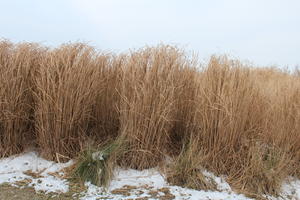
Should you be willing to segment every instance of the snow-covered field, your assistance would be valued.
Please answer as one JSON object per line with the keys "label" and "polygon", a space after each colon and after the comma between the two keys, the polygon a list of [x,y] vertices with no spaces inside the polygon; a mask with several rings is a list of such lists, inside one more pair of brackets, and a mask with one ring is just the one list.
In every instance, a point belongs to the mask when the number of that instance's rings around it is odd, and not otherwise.
{"label": "snow-covered field", "polygon": [[[171,186],[165,181],[164,177],[158,170],[154,169],[140,171],[132,170],[117,169],[115,172],[115,178],[111,183],[109,188],[105,189],[85,182],[86,191],[80,193],[80,198],[86,200],[92,200],[101,198],[118,199],[134,199],[144,197],[150,199],[168,199],[215,200],[247,200],[251,199],[239,194],[235,194],[223,178],[214,176],[212,173],[207,172],[203,173],[209,178],[211,178],[218,184],[218,191],[200,191],[188,189],[176,186]],[[36,152],[29,152],[21,155],[14,156],[0,160],[0,184],[7,183],[17,187],[33,187],[37,192],[54,193],[64,193],[69,191],[69,182],[63,178],[63,173],[61,170],[72,165],[72,161],[65,163],[56,163],[40,158]],[[282,192],[281,197],[277,198],[271,197],[267,197],[270,199],[287,199],[300,200],[300,181],[290,178],[282,187]],[[20,186],[19,182],[24,183]]]}

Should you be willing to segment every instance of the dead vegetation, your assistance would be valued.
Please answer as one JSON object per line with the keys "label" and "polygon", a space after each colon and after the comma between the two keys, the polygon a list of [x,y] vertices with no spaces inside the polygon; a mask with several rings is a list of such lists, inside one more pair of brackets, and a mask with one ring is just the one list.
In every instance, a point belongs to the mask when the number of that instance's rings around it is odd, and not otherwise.
{"label": "dead vegetation", "polygon": [[299,72],[290,73],[273,68],[253,68],[235,60],[231,60],[225,56],[220,57],[212,56],[209,63],[200,65],[196,59],[189,58],[179,49],[169,46],[148,47],[122,55],[117,55],[99,52],[84,44],[66,44],[54,49],[48,49],[35,44],[13,44],[7,41],[0,41],[0,156],[7,156],[21,152],[30,145],[37,146],[44,156],[53,160],[60,158],[74,158],[89,145],[102,149],[110,141],[118,141],[126,146],[109,162],[138,169],[150,168],[162,163],[167,155],[176,160],[169,167],[168,180],[172,183],[198,189],[213,189],[214,185],[208,182],[202,174],[201,170],[206,169],[220,175],[226,175],[229,182],[235,189],[251,195],[264,193],[275,194],[279,192],[282,181],[289,175],[300,177],[300,85]]}

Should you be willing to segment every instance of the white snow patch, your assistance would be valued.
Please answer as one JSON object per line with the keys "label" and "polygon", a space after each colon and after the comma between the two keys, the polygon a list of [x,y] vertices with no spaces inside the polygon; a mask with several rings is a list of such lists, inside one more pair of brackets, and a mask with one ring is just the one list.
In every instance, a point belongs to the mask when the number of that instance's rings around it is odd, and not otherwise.
{"label": "white snow patch", "polygon": [[[148,195],[149,190],[155,190],[163,188],[168,188],[175,198],[179,200],[182,199],[199,200],[199,198],[206,200],[215,200],[219,199],[234,200],[247,200],[251,199],[244,196],[245,195],[236,194],[232,191],[229,185],[222,178],[214,176],[212,173],[205,171],[204,175],[206,175],[217,183],[218,189],[221,191],[199,191],[180,187],[176,186],[171,186],[166,182],[164,177],[155,169],[145,170],[141,171],[129,169],[130,170],[121,169],[117,169],[115,173],[115,177],[107,191],[89,183],[85,183],[88,189],[82,198],[82,200],[95,200],[98,198],[108,197],[116,199],[130,199],[140,197],[150,197],[149,193]],[[111,191],[127,186],[125,185],[136,186],[138,189],[131,191],[131,195],[126,197],[117,195],[112,195]],[[138,191],[143,191],[143,194],[138,194]]]}
{"label": "white snow patch", "polygon": [[290,177],[282,184],[281,191],[282,191],[278,198],[273,197],[268,195],[266,195],[267,199],[272,200],[299,200],[300,198],[300,180],[298,179],[292,178],[294,177]]}
{"label": "white snow patch", "polygon": [[204,176],[205,176],[208,181],[211,181],[208,179],[210,179],[216,183],[217,187],[218,190],[221,191],[226,191],[231,192],[232,190],[230,186],[226,181],[224,177],[218,177],[216,176],[212,173],[205,170],[203,171],[202,172]]}
{"label": "white snow patch", "polygon": [[95,161],[99,160],[101,160],[99,161],[104,160],[102,151],[100,151],[92,153],[92,159]]}
{"label": "white snow patch", "polygon": [[[49,174],[50,173],[59,172],[64,168],[72,165],[73,161],[70,161],[66,163],[57,163],[50,161],[48,161],[38,156],[37,152],[30,152],[6,158],[0,160],[0,184],[7,183],[17,186],[15,183],[26,179],[31,180],[31,182],[28,186],[34,187],[36,191],[43,191],[47,193],[52,192],[63,192],[63,193],[68,191],[68,183],[66,180],[60,179],[54,176]],[[39,174],[40,178],[35,178],[25,173],[29,171]]]}
{"label": "white snow patch", "polygon": [[142,171],[130,169],[125,170],[120,168],[115,171],[115,177],[113,181],[112,181],[110,185],[109,190],[113,190],[119,188],[120,188],[126,185],[137,186],[137,187],[145,185],[153,186],[151,187],[155,188],[159,188],[167,186],[163,176],[155,169],[142,170]]}
{"label": "white snow patch", "polygon": [[293,197],[295,199],[300,199],[300,180],[298,179],[296,179],[292,177],[290,177],[289,180],[288,180],[283,184],[282,189],[283,193],[282,191],[282,196],[287,197],[285,198]]}

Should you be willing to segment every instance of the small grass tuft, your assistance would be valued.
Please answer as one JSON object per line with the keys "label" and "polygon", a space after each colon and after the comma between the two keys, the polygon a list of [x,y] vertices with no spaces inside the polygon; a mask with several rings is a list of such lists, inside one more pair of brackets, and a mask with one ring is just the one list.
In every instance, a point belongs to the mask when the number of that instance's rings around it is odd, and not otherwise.
{"label": "small grass tuft", "polygon": [[202,173],[204,169],[202,167],[201,169],[202,163],[200,162],[204,161],[201,159],[202,152],[198,152],[196,155],[193,148],[191,144],[186,147],[181,148],[183,149],[179,156],[177,157],[175,161],[170,164],[169,167],[167,175],[167,181],[172,184],[199,190],[217,190],[217,185],[214,181],[214,180],[208,178]]}
{"label": "small grass tuft", "polygon": [[113,177],[113,173],[120,150],[120,140],[116,140],[115,142],[112,142],[99,149],[100,148],[89,147],[81,153],[78,160],[77,165],[74,170],[74,178],[78,178],[82,181],[88,181],[95,185],[107,187]]}

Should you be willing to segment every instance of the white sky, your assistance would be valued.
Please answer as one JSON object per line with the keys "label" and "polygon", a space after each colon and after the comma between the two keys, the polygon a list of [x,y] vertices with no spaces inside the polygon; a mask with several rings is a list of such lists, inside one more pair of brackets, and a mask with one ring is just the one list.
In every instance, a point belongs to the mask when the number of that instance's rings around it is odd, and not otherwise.
{"label": "white sky", "polygon": [[22,41],[41,42],[46,45],[58,45],[65,42],[74,41],[84,41],[102,50],[112,50],[118,52],[147,45],[155,45],[161,43],[178,45],[189,50],[193,50],[198,53],[200,58],[207,58],[212,54],[229,54],[243,60],[248,60],[258,65],[277,65],[283,67],[288,66],[293,67],[300,64],[300,0],[162,0],[38,0],[0,0],[0,37],[6,38],[16,42]]}

